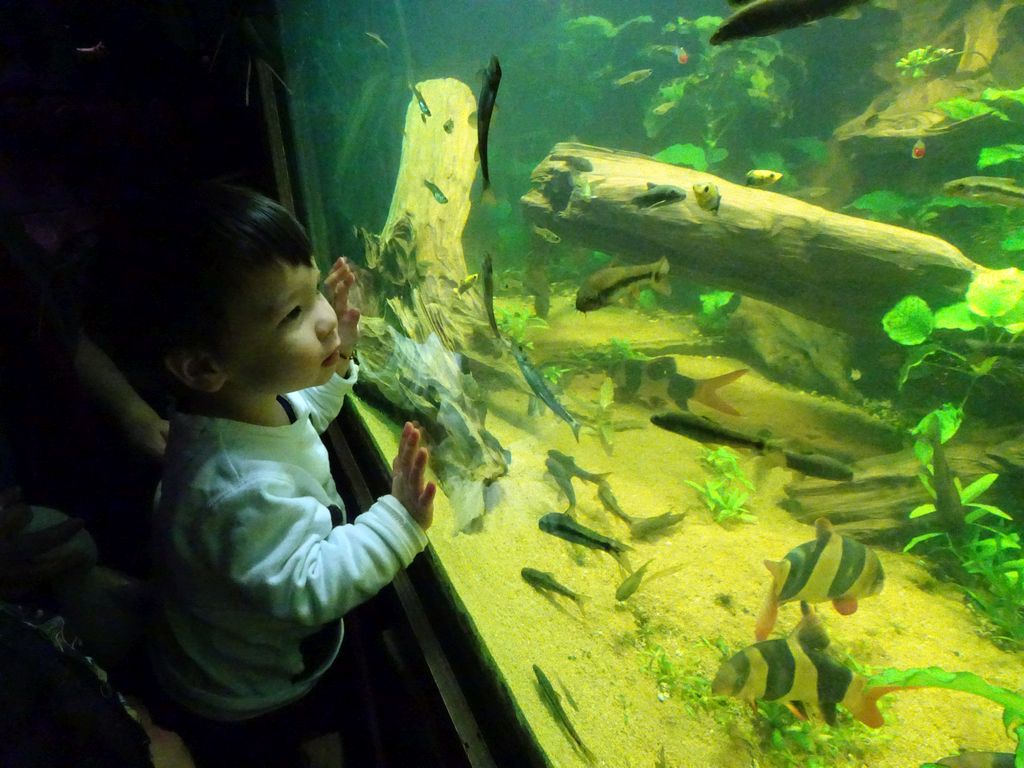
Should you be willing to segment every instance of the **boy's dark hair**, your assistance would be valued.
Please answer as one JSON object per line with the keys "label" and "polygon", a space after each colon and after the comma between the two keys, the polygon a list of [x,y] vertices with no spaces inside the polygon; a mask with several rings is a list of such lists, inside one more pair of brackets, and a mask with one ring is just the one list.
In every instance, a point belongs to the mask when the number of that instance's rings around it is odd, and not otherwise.
{"label": "boy's dark hair", "polygon": [[152,197],[122,207],[109,221],[97,245],[95,259],[87,279],[90,311],[87,319],[121,365],[152,376],[163,376],[163,356],[176,349],[188,348],[218,351],[225,332],[225,304],[235,285],[249,273],[276,264],[300,266],[313,265],[312,246],[301,225],[284,207],[255,191],[219,183],[206,183],[177,194]]}

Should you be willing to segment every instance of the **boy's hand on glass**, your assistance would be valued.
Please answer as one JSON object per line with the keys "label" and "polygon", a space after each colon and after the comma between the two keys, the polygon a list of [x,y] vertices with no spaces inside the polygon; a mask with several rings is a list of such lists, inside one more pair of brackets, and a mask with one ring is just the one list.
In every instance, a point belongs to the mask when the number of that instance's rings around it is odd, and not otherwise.
{"label": "boy's hand on glass", "polygon": [[433,516],[433,502],[437,486],[432,482],[425,482],[425,471],[429,456],[427,449],[420,446],[420,429],[409,421],[404,426],[398,453],[393,462],[392,494],[398,499],[423,530],[427,530],[431,525]]}
{"label": "boy's hand on glass", "polygon": [[337,316],[340,345],[340,351],[346,358],[350,358],[356,346],[359,335],[358,324],[360,316],[359,310],[349,306],[349,293],[356,279],[355,274],[346,258],[342,257],[336,260],[325,279],[325,286],[328,299],[331,301]]}

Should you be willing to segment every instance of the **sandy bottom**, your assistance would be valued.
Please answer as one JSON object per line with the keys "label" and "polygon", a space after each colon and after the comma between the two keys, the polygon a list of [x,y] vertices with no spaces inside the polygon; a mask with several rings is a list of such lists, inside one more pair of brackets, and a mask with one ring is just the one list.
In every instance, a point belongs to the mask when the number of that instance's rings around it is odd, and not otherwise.
{"label": "sandy bottom", "polygon": [[[568,689],[579,709],[565,704],[574,725],[602,767],[654,767],[663,748],[668,766],[737,768],[795,765],[766,749],[755,725],[762,716],[733,700],[710,697],[709,685],[723,659],[715,644],[724,641],[732,653],[754,642],[754,622],[770,578],[761,560],[781,558],[791,548],[813,538],[813,527],[796,522],[779,504],[784,486],[799,476],[752,452],[740,450],[742,470],[757,484],[747,506],[758,517],[755,524],[716,525],[685,480],[703,481],[702,444],[649,426],[616,432],[610,457],[592,432],[584,431],[577,445],[568,426],[548,411],[528,418],[525,391],[492,391],[488,427],[514,456],[507,476],[497,482],[499,503],[486,515],[481,532],[456,534],[450,509],[441,495],[430,540],[452,589],[465,606],[499,674],[512,693],[526,723],[554,766],[586,765],[537,695],[532,665],[538,664],[558,687]],[[937,585],[914,556],[879,551],[887,576],[883,593],[863,601],[854,615],[842,617],[826,604],[818,606],[839,658],[850,657],[871,670],[931,666],[974,672],[994,684],[1015,688],[1024,677],[1024,657],[1001,651],[981,635],[979,624],[953,587]],[[907,768],[954,754],[961,748],[1009,752],[1014,744],[1002,730],[1000,708],[984,699],[938,689],[894,693],[881,700],[886,726],[873,732],[843,715],[838,729],[856,752],[829,765]],[[630,540],[626,524],[604,511],[593,486],[575,480],[579,522],[630,544],[633,567],[652,559],[648,574],[677,565],[680,570],[645,584],[623,604],[614,598],[623,576],[611,556],[575,547],[538,529],[537,520],[548,512],[565,510],[566,501],[543,467],[546,451],[553,448],[572,455],[585,470],[608,473],[613,492],[627,513],[638,517],[686,511],[686,520],[653,541]],[[749,423],[843,442],[814,424],[813,396],[784,389],[752,372],[724,391]],[[588,599],[583,615],[571,602],[548,599],[523,582],[519,570],[525,566],[547,571]],[[600,322],[619,328],[618,338],[666,333],[665,318],[638,323],[635,314],[610,308]],[[743,365],[733,359],[678,356],[679,370],[695,377],[716,375]],[[556,309],[542,338],[570,340],[581,330],[562,306]],[[393,453],[397,428],[362,407],[383,451]],[[579,402],[596,401],[600,377],[575,377],[569,393]],[[665,657],[675,680],[671,696],[657,686],[654,660]],[[640,405],[616,404],[616,418],[646,423],[651,411]],[[793,629],[800,609],[789,603],[780,609],[776,637]],[[591,346],[606,342],[596,321],[585,330]],[[846,443],[848,455],[870,455],[869,445]],[[530,352],[536,363],[544,363],[544,344]],[[832,729],[820,723],[815,736],[827,740]]]}

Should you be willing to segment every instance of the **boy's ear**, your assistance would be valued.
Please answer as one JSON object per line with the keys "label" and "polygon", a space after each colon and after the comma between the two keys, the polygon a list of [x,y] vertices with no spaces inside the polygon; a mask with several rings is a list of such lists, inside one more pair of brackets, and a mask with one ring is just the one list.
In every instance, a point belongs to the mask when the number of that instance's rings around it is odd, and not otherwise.
{"label": "boy's ear", "polygon": [[210,393],[218,391],[224,384],[227,379],[227,374],[218,363],[214,356],[207,352],[181,349],[168,353],[164,359],[165,366],[170,373],[183,384],[190,389]]}

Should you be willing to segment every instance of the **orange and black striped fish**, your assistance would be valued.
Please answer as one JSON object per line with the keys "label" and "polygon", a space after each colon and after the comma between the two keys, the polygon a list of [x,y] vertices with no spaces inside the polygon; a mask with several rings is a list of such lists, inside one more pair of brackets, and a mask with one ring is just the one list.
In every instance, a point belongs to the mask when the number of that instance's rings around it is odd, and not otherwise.
{"label": "orange and black striped fish", "polygon": [[836,610],[843,615],[853,614],[857,608],[857,599],[877,594],[883,589],[884,573],[879,557],[870,549],[853,539],[835,533],[827,519],[819,518],[816,522],[817,538],[793,549],[780,561],[764,560],[765,565],[772,574],[772,582],[757,622],[755,634],[758,640],[765,640],[769,635],[777,619],[778,606],[784,603],[799,600],[815,603],[831,600]]}
{"label": "orange and black striped fish", "polygon": [[738,369],[722,375],[704,379],[696,379],[678,373],[674,357],[664,356],[649,360],[627,359],[615,365],[610,373],[617,386],[630,396],[661,400],[670,400],[684,410],[689,410],[688,401],[692,400],[727,414],[736,416],[741,415],[733,406],[718,395],[718,390],[744,375],[749,369]]}
{"label": "orange and black striped fish", "polygon": [[806,719],[803,707],[810,703],[817,705],[827,723],[834,725],[836,721],[836,706],[841,703],[857,719],[873,729],[885,723],[877,706],[877,698],[892,689],[866,689],[866,678],[842,666],[825,652],[829,640],[817,617],[806,603],[802,603],[803,618],[788,638],[758,642],[742,650],[723,663],[712,684],[712,694],[736,697],[756,705],[756,700],[781,701],[801,719]]}

